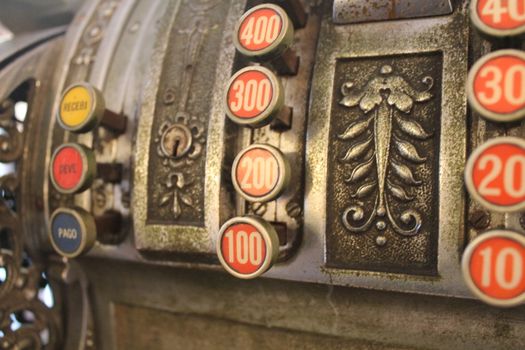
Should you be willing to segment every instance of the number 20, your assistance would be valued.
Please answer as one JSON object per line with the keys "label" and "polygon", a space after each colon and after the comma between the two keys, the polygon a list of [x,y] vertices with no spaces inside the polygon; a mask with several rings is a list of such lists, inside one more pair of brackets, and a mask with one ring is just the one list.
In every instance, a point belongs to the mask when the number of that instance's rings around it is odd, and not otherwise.
{"label": "number 20", "polygon": [[500,196],[502,193],[502,189],[494,187],[490,187],[491,183],[500,176],[503,175],[503,189],[509,197],[518,198],[525,196],[525,182],[522,177],[517,187],[515,187],[514,180],[514,174],[518,172],[516,167],[519,167],[521,174],[525,174],[525,156],[519,155],[514,155],[508,158],[504,166],[502,161],[498,156],[491,154],[483,156],[480,160],[478,168],[481,170],[485,170],[492,163],[492,169],[481,182],[479,188],[479,193],[483,196]]}

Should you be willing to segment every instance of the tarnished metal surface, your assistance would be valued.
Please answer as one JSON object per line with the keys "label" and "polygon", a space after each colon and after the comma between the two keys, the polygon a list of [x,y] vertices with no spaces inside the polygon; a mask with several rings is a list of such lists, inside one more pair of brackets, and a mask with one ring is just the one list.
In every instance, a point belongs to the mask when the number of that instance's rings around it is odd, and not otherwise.
{"label": "tarnished metal surface", "polygon": [[[301,252],[291,264],[272,270],[269,275],[373,288],[400,290],[434,294],[469,295],[461,280],[458,249],[464,237],[464,201],[461,179],[466,148],[466,103],[464,85],[467,69],[468,18],[464,7],[459,7],[452,15],[428,19],[362,24],[358,26],[334,26],[326,11],[320,35],[311,95],[311,104],[307,146],[307,177],[305,223],[307,230]],[[352,143],[339,138],[354,121],[362,120],[365,107],[390,115],[421,123],[420,137],[433,134],[426,142],[405,134],[398,123],[393,122],[389,149],[391,158],[415,171],[415,165],[425,170],[414,174],[434,183],[410,189],[418,206],[409,203],[393,207],[390,215],[385,214],[386,244],[382,247],[377,245],[377,222],[371,231],[361,235],[345,228],[340,216],[356,203],[349,195],[360,188],[350,188],[343,178],[351,175],[352,167],[344,168],[340,160],[351,147]],[[400,77],[407,83],[396,82],[397,86],[410,85],[413,93],[403,88],[409,95],[399,109],[389,104],[384,113],[370,101],[353,108],[344,105],[353,103],[349,84],[341,91],[342,84],[355,83],[355,90],[361,93],[367,84],[382,75],[381,70],[384,65],[390,65],[392,72],[383,75]],[[399,216],[411,208],[419,211],[423,202],[431,208],[437,204],[437,216],[421,211],[421,233],[408,238],[396,233],[389,216],[404,230],[410,230],[416,221],[410,215],[406,215],[407,222],[400,221]],[[399,99],[402,94],[393,95],[393,88],[376,79],[379,94],[373,95],[380,102],[389,97]],[[366,140],[389,128],[384,119],[377,119],[378,129],[371,125]],[[373,214],[376,195],[371,195],[371,202],[364,202],[363,219],[368,218]],[[370,177],[370,181],[376,180],[375,194],[380,192],[377,165],[372,164],[376,174]],[[389,266],[394,259],[396,249],[403,251],[397,266]],[[435,274],[435,278],[410,276],[409,274]],[[389,171],[384,190],[389,190],[387,180],[396,181]],[[336,197],[327,196],[335,187],[340,186]],[[385,192],[387,200],[398,201],[391,192]],[[353,65],[364,72],[350,75]],[[401,111],[413,103],[410,114]],[[385,153],[378,164],[384,167]],[[440,197],[430,199],[431,193],[437,193]],[[399,273],[378,273],[378,271],[397,271]],[[411,153],[417,162],[407,160]],[[336,244],[335,239],[341,239],[344,244]],[[313,267],[305,273],[304,265]],[[409,141],[398,141],[397,145],[394,137]],[[418,272],[418,264],[424,268]],[[338,169],[335,174],[329,169]],[[407,114],[415,119],[407,119]]]}
{"label": "tarnished metal surface", "polygon": [[[327,215],[327,265],[336,268],[433,275],[437,275],[437,221],[438,197],[437,184],[432,180],[438,175],[439,157],[435,151],[439,146],[441,111],[442,71],[442,56],[439,52],[419,54],[337,60],[334,83],[341,91],[335,94],[331,113],[334,121],[331,126],[329,153],[329,182],[334,185],[329,189],[327,202],[332,203]],[[360,254],[348,254],[356,250]]]}
{"label": "tarnished metal surface", "polygon": [[[206,172],[206,155],[208,128],[208,113],[212,99],[214,80],[209,78],[214,76],[219,62],[216,55],[220,53],[221,40],[224,33],[225,18],[228,14],[230,3],[225,1],[193,1],[182,2],[177,10],[169,38],[169,42],[163,67],[163,78],[160,83],[152,128],[153,140],[150,144],[148,172],[148,207],[147,223],[171,225],[183,225],[200,227],[204,225],[205,210],[204,177],[200,175]],[[174,125],[187,128],[191,133],[191,143],[189,151],[179,158],[172,154],[168,155],[162,151],[160,143],[163,132]]]}
{"label": "tarnished metal surface", "polygon": [[[225,344],[234,349],[264,349],[267,342],[278,348],[301,349],[433,349],[522,349],[525,345],[523,329],[523,307],[507,310],[494,309],[477,301],[332,286],[265,279],[242,281],[227,275],[204,271],[116,263],[105,260],[83,262],[90,280],[97,281],[95,287],[98,332],[106,342],[100,344],[101,349],[123,349],[151,342],[158,349],[198,349],[200,344],[223,349]],[[113,275],[107,274],[108,264],[112,266]]]}
{"label": "tarnished metal surface", "polygon": [[428,17],[451,14],[453,10],[452,0],[334,0],[333,9],[333,19],[336,24],[347,24],[374,21],[405,19],[424,17]]}
{"label": "tarnished metal surface", "polygon": [[[209,5],[215,2],[204,1],[200,3],[202,21],[211,20],[215,25],[193,21],[189,24],[195,27],[188,33],[174,22],[178,16],[196,11],[199,7],[192,9],[193,3],[173,1],[169,4],[161,23],[161,32],[158,36],[145,89],[137,135],[134,187],[134,208],[135,242],[138,249],[148,251],[190,253],[212,253],[215,247],[213,237],[209,232],[218,232],[221,212],[231,210],[226,192],[221,189],[222,178],[221,161],[224,150],[223,141],[225,119],[222,110],[222,87],[229,75],[234,49],[216,51],[216,44],[224,48],[231,39],[223,33],[232,31],[236,17],[241,15],[242,4],[234,3]],[[159,130],[164,122],[181,123],[194,132],[195,144],[192,152],[178,162],[158,154]],[[186,52],[192,48],[200,52],[205,51],[216,68],[210,74],[207,67],[195,63],[195,51]],[[182,74],[176,81],[185,78],[183,86],[175,85],[174,81],[163,81],[164,69]],[[177,120],[177,110],[197,107],[200,112],[192,119],[191,114],[179,114],[181,120]],[[206,94],[199,93],[196,86],[188,86],[196,76],[200,88],[206,89]],[[199,47],[188,41],[191,33],[202,41]],[[219,18],[213,16],[216,5],[224,12]],[[171,33],[179,40],[169,47]],[[152,167],[150,157],[155,157],[158,170]],[[167,50],[176,50],[175,57],[167,56]],[[184,220],[185,215],[199,220]],[[199,25],[205,26],[207,33],[201,32],[204,27],[199,29]],[[195,198],[190,196],[191,192],[199,195]],[[197,69],[205,69],[203,76]],[[175,99],[182,103],[182,107],[175,103]],[[156,219],[162,214],[165,220]],[[149,214],[154,208],[157,214]],[[185,97],[179,95],[185,90]],[[167,109],[162,114],[159,109]],[[195,160],[189,159],[192,153]],[[148,203],[153,207],[148,210]],[[183,67],[180,62],[187,63]],[[210,35],[214,38],[211,42]]]}
{"label": "tarnished metal surface", "polygon": [[[517,349],[524,348],[522,308],[499,311],[474,301],[461,276],[460,261],[465,244],[487,229],[502,226],[524,233],[522,213],[502,214],[487,212],[464,194],[463,173],[466,156],[483,141],[499,135],[524,136],[524,123],[501,125],[485,121],[467,110],[465,84],[467,72],[474,60],[502,45],[524,46],[519,40],[491,43],[472,31],[467,13],[468,1],[423,1],[414,7],[413,1],[303,1],[308,17],[304,27],[296,28],[293,47],[300,57],[298,75],[282,76],[286,106],[293,108],[292,129],[282,132],[268,126],[254,130],[237,126],[226,118],[223,107],[225,84],[232,73],[250,63],[234,50],[231,36],[238,18],[258,1],[174,0],[88,0],[58,44],[34,53],[57,70],[38,68],[49,75],[31,76],[31,67],[5,70],[12,83],[0,86],[0,97],[6,97],[19,79],[34,78],[40,89],[37,118],[28,120],[34,139],[20,138],[15,121],[2,119],[1,160],[23,159],[19,184],[21,210],[19,220],[28,250],[43,258],[59,288],[60,316],[65,317],[64,348],[141,348],[151,343],[158,349],[173,348],[172,342],[182,345],[234,344],[237,348],[278,347],[288,341],[289,348],[353,347],[367,349],[444,348]],[[280,260],[259,281],[235,281],[221,272],[214,251],[219,228],[232,216],[256,214],[280,228]],[[240,150],[259,141],[278,147],[291,162],[292,184],[275,202],[250,204],[236,194],[229,178],[234,157]],[[122,229],[100,238],[88,257],[73,261],[59,260],[51,252],[46,230],[50,214],[56,206],[79,206],[99,217],[116,210],[122,214]],[[98,162],[122,164],[122,182],[114,184],[96,180],[90,190],[73,197],[57,193],[48,182],[49,160],[54,148],[65,142],[79,142],[93,148]],[[63,87],[84,80],[101,90],[108,108],[129,118],[126,132],[120,136],[101,128],[92,133],[77,135],[63,131],[54,120]],[[356,20],[357,5],[370,10]],[[206,330],[201,342],[185,342]],[[238,342],[228,343],[228,328]],[[2,222],[11,223],[10,217],[2,215]]]}

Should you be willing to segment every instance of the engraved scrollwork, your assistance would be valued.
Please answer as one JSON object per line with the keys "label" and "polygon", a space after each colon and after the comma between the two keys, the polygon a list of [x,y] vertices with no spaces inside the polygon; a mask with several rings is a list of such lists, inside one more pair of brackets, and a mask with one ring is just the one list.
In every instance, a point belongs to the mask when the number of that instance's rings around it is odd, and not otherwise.
{"label": "engraved scrollwork", "polygon": [[[426,131],[416,119],[412,112],[415,104],[428,102],[434,96],[430,91],[434,84],[432,77],[426,75],[421,82],[425,87],[422,91],[412,87],[402,76],[394,74],[392,66],[383,64],[378,76],[371,79],[361,92],[356,90],[353,82],[345,82],[341,87],[342,98],[338,104],[350,108],[357,107],[362,113],[361,117],[338,135],[338,140],[351,143],[339,160],[341,163],[354,165],[344,181],[353,189],[351,196],[355,201],[342,212],[342,223],[348,231],[358,233],[368,231],[375,221],[377,230],[384,231],[389,222],[395,232],[403,236],[413,236],[419,234],[423,218],[416,208],[409,208],[400,213],[393,213],[391,199],[403,203],[411,203],[415,198],[410,189],[419,186],[423,183],[414,174],[415,168],[425,163],[427,159],[416,147],[415,141],[423,142],[433,136],[431,132]],[[372,209],[369,213],[363,201],[374,193],[375,197]],[[383,236],[376,244],[383,245],[386,241]]]}
{"label": "engraved scrollwork", "polygon": [[17,214],[13,210],[16,206],[10,203],[17,188],[17,178],[11,174],[0,178],[0,189],[2,196],[0,203],[0,267],[4,272],[3,281],[0,282],[0,330],[2,334],[0,345],[1,349],[33,348],[38,349],[57,349],[61,333],[55,313],[38,298],[38,292],[41,287],[43,267],[30,260],[24,252],[24,243],[22,233],[20,229],[21,224]]}
{"label": "engraved scrollwork", "polygon": [[[24,113],[24,103],[29,109],[31,92],[33,88],[33,80],[28,80],[13,90],[9,97],[0,102],[0,163],[10,163],[2,169],[3,175],[0,179],[0,349],[55,349],[59,347],[61,336],[61,330],[56,312],[39,299],[39,294],[48,283],[44,264],[26,250],[26,243],[19,214],[20,208],[19,176],[17,172],[19,168],[24,147],[27,108]],[[20,110],[16,103],[20,103]]]}
{"label": "engraved scrollwork", "polygon": [[0,136],[0,162],[11,162],[17,160],[22,155],[23,139],[23,135],[21,130],[22,122],[17,120],[15,116],[15,110],[14,101],[7,99],[0,103],[0,128],[3,132]]}

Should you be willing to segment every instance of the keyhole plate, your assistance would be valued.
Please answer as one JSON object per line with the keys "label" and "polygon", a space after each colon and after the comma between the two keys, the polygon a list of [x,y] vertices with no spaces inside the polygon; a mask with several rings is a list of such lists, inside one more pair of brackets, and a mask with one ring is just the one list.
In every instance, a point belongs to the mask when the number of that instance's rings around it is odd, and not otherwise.
{"label": "keyhole plate", "polygon": [[191,132],[188,127],[182,124],[177,123],[169,127],[163,134],[161,140],[161,149],[164,154],[168,157],[174,159],[179,159],[185,156],[189,151],[192,145],[192,136]]}

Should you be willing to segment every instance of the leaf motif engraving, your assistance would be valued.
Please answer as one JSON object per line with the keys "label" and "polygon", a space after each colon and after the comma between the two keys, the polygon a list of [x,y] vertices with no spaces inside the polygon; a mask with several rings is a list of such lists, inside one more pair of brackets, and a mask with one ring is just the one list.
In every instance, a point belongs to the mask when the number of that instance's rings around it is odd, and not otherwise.
{"label": "leaf motif engraving", "polygon": [[364,198],[370,194],[373,190],[375,187],[377,183],[375,181],[361,186],[360,186],[355,193],[351,194],[351,197],[354,198],[360,199]]}
{"label": "leaf motif engraving", "polygon": [[407,166],[403,164],[393,161],[391,164],[395,174],[408,185],[416,186],[421,185],[422,181],[416,180],[413,174],[411,169]]}
{"label": "leaf motif engraving", "polygon": [[344,156],[341,160],[341,161],[346,162],[348,162],[363,156],[370,147],[372,142],[372,137],[371,137],[366,140],[359,143],[357,143],[349,148]]}
{"label": "leaf motif engraving", "polygon": [[405,113],[410,113],[414,104],[412,98],[408,95],[402,91],[393,91],[389,96],[387,101],[389,105],[394,105],[399,110]]}
{"label": "leaf motif engraving", "polygon": [[339,103],[344,106],[349,107],[354,107],[358,105],[362,97],[362,93],[356,93],[352,90],[354,86],[355,85],[351,82],[345,82],[341,87],[341,92],[344,97]]}
{"label": "leaf motif engraving", "polygon": [[[342,98],[338,104],[349,108],[358,107],[363,119],[354,118],[344,131],[336,136],[339,140],[351,142],[339,161],[352,164],[348,177],[343,180],[353,186],[350,196],[355,199],[344,211],[341,216],[343,226],[352,233],[368,232],[375,219],[378,230],[385,230],[385,215],[396,233],[405,236],[411,236],[418,233],[422,224],[421,216],[416,208],[409,208],[401,213],[396,205],[414,200],[420,191],[410,189],[415,186],[420,186],[423,182],[415,176],[414,166],[425,163],[427,158],[417,142],[427,140],[433,136],[433,132],[427,132],[419,120],[415,120],[417,116],[413,114],[417,104],[428,101],[435,95],[431,91],[434,84],[432,77],[426,75],[421,82],[426,86],[422,89],[415,87],[402,75],[394,73],[392,65],[384,64],[378,71],[378,75],[373,77],[359,90],[352,81],[344,82],[341,87]],[[374,194],[375,202],[370,210],[369,203],[365,203],[365,198],[369,199]],[[373,121],[373,128],[369,127]],[[395,208],[395,212],[390,211]]]}
{"label": "leaf motif engraving", "polygon": [[402,118],[398,116],[396,120],[402,131],[408,135],[420,140],[424,140],[430,138],[432,134],[427,133],[421,125],[415,121]]}
{"label": "leaf motif engraving", "polygon": [[172,211],[175,218],[178,218],[182,213],[182,209],[179,200],[178,192],[176,190],[173,195],[173,204]]}
{"label": "leaf motif engraving", "polygon": [[372,168],[374,158],[372,157],[367,161],[358,165],[352,172],[349,178],[345,179],[345,182],[352,183],[354,183],[360,180],[364,177],[369,174]]}
{"label": "leaf motif engraving", "polygon": [[390,182],[388,182],[388,187],[392,195],[396,198],[402,201],[406,202],[410,201],[414,199],[414,197],[410,196],[403,188],[394,184]]}
{"label": "leaf motif engraving", "polygon": [[172,197],[173,194],[170,192],[165,194],[164,194],[161,199],[159,203],[160,206],[164,206],[169,202]]}
{"label": "leaf motif engraving", "polygon": [[371,119],[370,117],[370,119],[358,122],[352,123],[343,133],[338,136],[340,139],[345,140],[354,139],[359,136],[365,131],[366,131],[370,123]]}
{"label": "leaf motif engraving", "polygon": [[401,156],[406,159],[415,163],[423,163],[425,162],[427,158],[425,157],[421,157],[418,152],[414,145],[413,145],[407,141],[402,140],[398,138],[394,138],[395,144],[398,151]]}
{"label": "leaf motif engraving", "polygon": [[186,205],[190,207],[193,207],[193,202],[192,198],[188,195],[183,193],[180,193],[180,198],[182,202]]}

